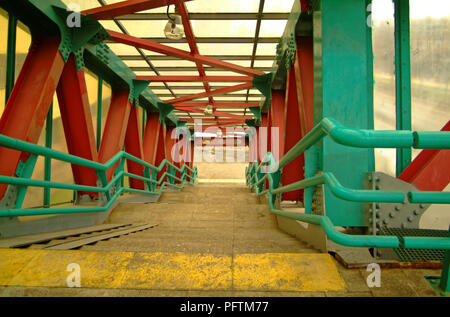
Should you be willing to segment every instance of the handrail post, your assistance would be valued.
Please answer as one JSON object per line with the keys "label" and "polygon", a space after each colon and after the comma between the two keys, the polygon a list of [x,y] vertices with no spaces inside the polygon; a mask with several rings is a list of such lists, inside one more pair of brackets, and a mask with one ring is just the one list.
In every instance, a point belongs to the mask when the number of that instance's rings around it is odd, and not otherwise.
{"label": "handrail post", "polygon": [[[53,102],[52,102],[49,109],[47,116],[45,133],[46,133],[45,145],[48,149],[52,147],[52,130],[53,116]],[[45,157],[44,160],[44,180],[46,181],[50,181],[51,179],[51,158],[49,157]],[[49,207],[50,205],[50,188],[44,188],[44,207]]]}

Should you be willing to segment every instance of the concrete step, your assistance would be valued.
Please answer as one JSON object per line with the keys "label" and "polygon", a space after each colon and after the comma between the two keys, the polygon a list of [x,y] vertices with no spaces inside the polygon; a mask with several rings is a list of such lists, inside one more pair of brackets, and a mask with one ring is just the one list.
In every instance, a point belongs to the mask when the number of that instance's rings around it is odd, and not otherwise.
{"label": "concrete step", "polygon": [[77,263],[80,268],[80,295],[85,288],[108,289],[139,289],[161,291],[173,290],[230,291],[314,292],[343,291],[347,287],[330,254],[303,254],[291,253],[237,254],[233,255],[225,254],[154,252],[117,252],[83,251],[0,249],[0,286],[23,287],[67,288],[68,275],[72,273],[66,269],[69,263]]}

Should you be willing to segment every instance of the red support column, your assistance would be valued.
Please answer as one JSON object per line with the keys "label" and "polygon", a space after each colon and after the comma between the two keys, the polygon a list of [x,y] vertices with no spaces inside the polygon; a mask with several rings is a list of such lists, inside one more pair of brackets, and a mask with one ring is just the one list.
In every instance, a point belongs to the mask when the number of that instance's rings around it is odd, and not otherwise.
{"label": "red support column", "polygon": [[159,138],[159,136],[161,129],[161,125],[158,114],[152,113],[148,113],[148,116],[145,128],[143,142],[143,148],[144,158],[149,164],[155,165]]}
{"label": "red support column", "polygon": [[[111,102],[109,109],[99,152],[99,160],[102,164],[106,162],[123,149],[124,143],[131,107],[128,97],[129,97],[129,90],[113,90]],[[106,173],[108,181],[111,179],[116,167],[119,163],[119,162],[111,168]]]}
{"label": "red support column", "polygon": [[[301,95],[298,90],[301,84],[296,81],[296,70],[293,64],[287,75],[286,88],[286,97],[285,118],[286,122],[285,141],[283,152],[283,155],[287,153],[302,137],[302,131],[306,131],[301,119],[301,110],[302,105],[301,100]],[[281,184],[286,185],[304,179],[304,153],[295,159],[283,168]],[[297,190],[282,194],[282,200],[303,201],[303,190]]]}
{"label": "red support column", "polygon": [[[70,154],[94,161],[98,161],[98,156],[97,152],[92,120],[85,79],[83,69],[77,71],[75,61],[72,54],[65,66],[59,83],[57,89],[58,100],[68,151]],[[96,171],[92,169],[73,164],[71,164],[75,184],[96,186],[97,178]],[[80,192],[80,194],[88,194],[95,197],[97,193],[91,192]]]}
{"label": "red support column", "polygon": [[189,142],[190,150],[189,156],[188,156],[190,160],[188,163],[188,165],[192,170],[194,166],[195,147],[195,139],[194,139]]}
{"label": "red support column", "polygon": [[[144,158],[142,139],[140,120],[138,108],[132,105],[128,121],[128,124],[125,137],[125,151],[130,154],[138,158],[143,160]],[[140,164],[130,160],[127,160],[127,168],[129,173],[135,174],[140,176],[144,176],[144,167]],[[144,189],[144,181],[132,178],[129,177],[130,187],[136,189]]]}
{"label": "red support column", "polygon": [[[0,121],[0,134],[37,144],[40,135],[54,94],[59,80],[64,67],[64,61],[59,51],[60,38],[55,36],[36,39],[31,47],[16,83],[10,96]],[[25,162],[29,156],[27,153],[0,147],[0,175],[10,176],[14,175],[20,160]],[[0,184],[0,198],[2,198],[8,185]]]}
{"label": "red support column", "polygon": [[[420,153],[399,176],[399,179],[414,184],[419,190],[428,191],[443,191],[450,181],[450,150],[446,149],[444,150],[422,150]],[[448,121],[441,131],[450,131],[450,121]]]}
{"label": "red support column", "polygon": [[294,65],[296,82],[301,84],[298,86],[300,108],[303,125],[306,129],[302,129],[302,137],[310,131],[314,126],[314,91],[313,86],[314,80],[313,57],[313,41],[312,37],[299,37],[297,40],[297,51]]}
{"label": "red support column", "polygon": [[286,121],[285,114],[286,116],[285,107],[285,92],[281,90],[272,90],[272,100],[270,110],[271,128],[278,128],[278,139],[274,139],[277,137],[273,136],[274,140],[272,140],[271,151],[274,156],[276,161],[278,161],[284,153],[284,148],[286,129]]}
{"label": "red support column", "polygon": [[[178,167],[179,167],[180,163],[179,165],[180,158],[178,153],[179,151],[177,143],[178,142],[178,138],[176,138],[176,127],[167,127],[166,140],[165,147],[166,159],[173,164]],[[180,176],[179,171],[174,174],[178,177]]]}
{"label": "red support column", "polygon": [[[158,167],[165,158],[166,160],[166,126],[164,122],[160,124],[157,143],[155,159],[155,163],[154,165]],[[158,175],[158,180],[167,169],[167,167],[164,167]]]}

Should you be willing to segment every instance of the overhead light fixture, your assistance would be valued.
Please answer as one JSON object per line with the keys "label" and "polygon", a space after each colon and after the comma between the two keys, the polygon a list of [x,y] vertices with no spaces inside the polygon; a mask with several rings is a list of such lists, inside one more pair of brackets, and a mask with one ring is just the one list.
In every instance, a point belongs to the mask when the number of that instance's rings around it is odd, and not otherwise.
{"label": "overhead light fixture", "polygon": [[179,40],[183,38],[184,34],[184,28],[183,28],[181,16],[176,14],[170,15],[169,12],[169,6],[168,5],[167,10],[167,15],[169,19],[164,29],[164,33],[167,39]]}
{"label": "overhead light fixture", "polygon": [[212,105],[209,105],[205,108],[204,113],[206,115],[211,115],[213,114],[213,110]]}

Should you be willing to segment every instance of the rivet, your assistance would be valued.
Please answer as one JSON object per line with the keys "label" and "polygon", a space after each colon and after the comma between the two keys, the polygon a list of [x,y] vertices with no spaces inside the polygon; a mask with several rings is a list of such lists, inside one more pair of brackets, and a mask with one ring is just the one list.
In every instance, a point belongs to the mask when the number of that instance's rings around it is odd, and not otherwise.
{"label": "rivet", "polygon": [[410,222],[412,222],[413,218],[412,220],[412,217],[408,216],[410,217],[407,217],[407,221]]}
{"label": "rivet", "polygon": [[413,213],[415,215],[419,215],[419,212],[416,210],[414,210]]}
{"label": "rivet", "polygon": [[389,217],[392,218],[396,217],[395,216],[392,212],[390,214],[389,212]]}
{"label": "rivet", "polygon": [[375,207],[377,209],[381,208],[380,207],[379,204],[376,204]]}
{"label": "rivet", "polygon": [[397,211],[399,211],[401,209],[397,206],[396,206],[393,208]]}

